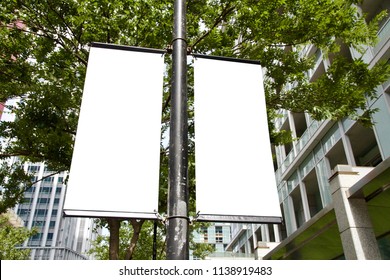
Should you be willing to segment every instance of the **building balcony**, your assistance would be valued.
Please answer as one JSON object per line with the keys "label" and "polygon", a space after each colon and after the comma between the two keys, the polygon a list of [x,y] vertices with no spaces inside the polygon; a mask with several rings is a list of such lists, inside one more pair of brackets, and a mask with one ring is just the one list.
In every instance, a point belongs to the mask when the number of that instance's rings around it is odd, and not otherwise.
{"label": "building balcony", "polygon": [[387,44],[390,40],[390,16],[381,27],[378,33],[378,39],[379,41],[373,49],[374,56],[375,55],[376,55],[381,51],[383,47],[387,45]]}
{"label": "building balcony", "polygon": [[307,129],[302,135],[299,139],[294,145],[294,147],[289,153],[281,165],[275,173],[276,175],[276,181],[277,185],[281,182],[283,173],[287,170],[294,160],[309,142],[320,126],[322,122],[314,121],[313,121]]}

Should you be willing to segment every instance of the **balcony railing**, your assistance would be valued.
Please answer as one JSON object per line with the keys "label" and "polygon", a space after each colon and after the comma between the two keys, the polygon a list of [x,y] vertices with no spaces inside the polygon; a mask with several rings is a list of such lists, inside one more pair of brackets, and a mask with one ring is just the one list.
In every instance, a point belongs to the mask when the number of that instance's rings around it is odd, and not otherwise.
{"label": "balcony railing", "polygon": [[390,38],[390,16],[384,24],[383,24],[378,33],[378,37],[379,41],[375,47],[373,48],[375,56],[387,42]]}
{"label": "balcony railing", "polygon": [[280,182],[283,174],[291,164],[299,153],[307,144],[311,138],[315,133],[318,129],[321,123],[317,121],[313,121],[303,134],[299,139],[294,145],[294,149],[291,150],[281,165],[275,173],[276,177],[276,182],[278,186]]}

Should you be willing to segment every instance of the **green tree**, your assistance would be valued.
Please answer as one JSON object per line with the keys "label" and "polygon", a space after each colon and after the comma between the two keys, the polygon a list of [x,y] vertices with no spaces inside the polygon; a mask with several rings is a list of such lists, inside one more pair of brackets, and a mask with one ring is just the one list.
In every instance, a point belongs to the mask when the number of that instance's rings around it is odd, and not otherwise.
{"label": "green tree", "polygon": [[[18,105],[10,108],[16,117],[15,122],[1,122],[0,127],[0,137],[7,140],[0,146],[0,159],[16,156],[20,158],[19,167],[24,161],[37,162],[44,161],[51,170],[60,171],[69,170],[77,124],[90,42],[101,42],[164,49],[172,41],[173,1],[163,0],[81,0],[75,1],[3,0],[0,6],[0,101],[18,98]],[[389,78],[390,68],[381,62],[371,68],[361,59],[345,58],[344,52],[350,46],[364,53],[362,46],[375,45],[378,23],[386,14],[382,13],[367,23],[356,7],[361,0],[323,0],[319,1],[303,0],[196,0],[188,1],[188,43],[193,52],[259,60],[266,70],[265,84],[267,108],[270,120],[275,116],[278,109],[283,108],[296,112],[308,112],[316,119],[339,119],[348,116],[369,125],[372,112],[366,102],[366,98],[375,98],[375,87]],[[2,210],[20,201],[23,194],[20,187],[27,180],[20,168],[2,165],[0,174],[5,174],[12,178],[12,184],[7,186],[7,194],[2,201]],[[314,57],[301,57],[299,53],[303,45],[313,44],[323,52],[332,63],[325,73],[315,81],[308,81],[305,73],[313,67]],[[163,129],[168,128],[170,91],[168,81],[164,89],[163,112]],[[292,140],[288,134],[275,131],[270,121],[271,141],[275,143]],[[189,85],[190,133],[193,133],[192,89]],[[162,147],[162,176],[167,174],[167,149]],[[161,181],[161,197],[167,193],[167,180],[165,176]],[[193,167],[193,143],[190,143],[190,171]],[[110,228],[119,228],[119,221],[113,220]],[[193,194],[195,184],[194,179],[190,179],[190,188]],[[286,84],[295,84],[293,89],[287,90]],[[7,176],[0,176],[5,185]],[[161,210],[166,206],[162,203]]]}
{"label": "green tree", "polygon": [[9,223],[9,218],[4,214],[0,216],[0,260],[22,260],[29,259],[30,251],[31,250],[18,248],[21,244],[30,237],[36,234],[37,232],[35,229],[29,230],[23,227],[16,227]]}
{"label": "green tree", "polygon": [[[137,226],[135,226],[128,221],[121,221],[121,225],[119,228],[119,249],[115,251],[118,255],[115,259],[126,260],[151,260],[153,256],[154,223],[151,221],[142,221],[142,232],[139,225],[137,233]],[[87,254],[94,255],[95,259],[104,260],[113,259],[110,256],[110,236],[106,234],[102,234],[97,236],[96,240],[92,241],[92,247]],[[193,235],[195,231],[199,232],[201,228],[210,225],[206,223],[197,223],[192,225],[191,229],[190,248],[193,252],[193,256],[199,259],[203,259],[216,249],[210,244],[202,244],[194,242]],[[156,259],[159,260],[165,259],[165,240],[166,230],[164,224],[158,223],[156,238]],[[136,248],[129,247],[129,244],[134,244]],[[135,245],[134,238],[139,239],[139,240]],[[138,233],[139,237],[135,237]],[[99,221],[104,223],[106,221]]]}
{"label": "green tree", "polygon": [[24,197],[24,191],[30,186],[32,177],[25,173],[22,167],[18,164],[8,164],[7,162],[3,162],[0,168],[0,182],[2,182],[2,187],[0,190],[0,214],[6,213],[7,209],[11,208],[17,204],[23,201]]}
{"label": "green tree", "polygon": [[[120,238],[118,254],[117,259],[126,260],[130,259],[137,260],[151,260],[153,256],[153,238],[154,226],[152,221],[147,221],[143,222],[143,230],[135,233],[134,226],[128,221],[122,221],[119,234]],[[105,235],[99,235],[97,239],[92,242],[92,248],[88,253],[94,255],[96,259],[105,260],[112,259],[110,256],[109,240],[111,236]],[[158,226],[156,238],[157,259],[164,259],[165,255],[164,246],[164,229]],[[136,234],[140,234],[139,241],[134,245],[138,248],[131,251],[129,244],[133,244],[132,240]]]}

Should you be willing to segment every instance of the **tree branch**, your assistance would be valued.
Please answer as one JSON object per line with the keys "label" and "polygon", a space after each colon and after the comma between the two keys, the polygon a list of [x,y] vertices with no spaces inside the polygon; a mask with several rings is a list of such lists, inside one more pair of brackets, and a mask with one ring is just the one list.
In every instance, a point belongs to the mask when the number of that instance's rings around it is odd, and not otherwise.
{"label": "tree branch", "polygon": [[229,7],[227,4],[227,6],[223,8],[222,12],[217,18],[214,23],[212,27],[208,30],[192,44],[193,45],[189,47],[192,49],[194,49],[198,43],[199,43],[211,33],[218,25],[219,24],[225,19],[227,15],[233,11],[236,7],[235,6]]}
{"label": "tree branch", "polygon": [[[35,35],[42,36],[52,40],[56,43],[60,45],[67,51],[73,54],[83,65],[87,66],[87,61],[81,57],[78,53],[78,47],[74,45],[74,43],[65,36],[63,34],[59,34],[55,27],[47,16],[47,14],[45,18],[50,26],[53,30],[53,31],[45,29],[40,23],[39,19],[36,15],[40,13],[36,11],[31,9],[27,5],[23,4],[24,7],[28,10],[35,15],[35,16],[31,22],[32,23],[40,30],[45,33],[43,34],[39,34],[36,32],[29,32]],[[70,42],[70,43],[75,49],[75,51],[73,51],[69,48],[66,45],[65,40]],[[29,31],[23,30],[20,31],[27,32]],[[40,16],[44,17],[44,14]],[[31,27],[33,26],[28,26]],[[51,36],[48,35],[50,34]]]}
{"label": "tree branch", "polygon": [[[48,2],[48,5],[51,10],[59,17],[66,27],[70,32],[73,38],[76,38],[77,42],[81,45],[82,45],[79,39],[81,36],[81,34],[77,37],[75,33],[73,30],[66,21],[64,17],[55,9],[50,4],[50,2]],[[77,52],[78,48],[78,47],[73,44]]]}
{"label": "tree branch", "polygon": [[120,229],[122,219],[116,218],[107,218],[107,221],[110,233],[109,240],[109,259],[112,260],[118,260],[119,258],[119,249],[120,243],[119,239]]}
{"label": "tree branch", "polygon": [[71,129],[67,121],[67,119],[65,113],[63,112],[61,107],[57,105],[52,102],[51,103],[58,111],[61,115],[61,116],[64,121],[66,128],[67,129],[62,129],[63,132],[70,133],[72,135],[76,136],[76,132],[72,130]]}
{"label": "tree branch", "polygon": [[30,156],[31,154],[29,152],[25,151],[19,151],[21,152],[7,153],[0,154],[0,159],[3,159],[11,157],[24,156]]}
{"label": "tree branch", "polygon": [[6,76],[12,80],[16,81],[20,83],[25,84],[25,83],[29,86],[31,86],[31,84],[27,82],[22,80],[14,75],[11,75],[5,72],[0,70],[0,74],[2,74]]}
{"label": "tree branch", "polygon": [[60,173],[64,171],[62,170],[58,171],[57,171],[48,175],[42,177],[41,179],[37,180],[24,188],[23,187],[23,192],[24,192],[30,188],[35,184],[39,182],[43,181],[48,178]]}
{"label": "tree branch", "polygon": [[165,110],[168,106],[170,102],[171,96],[171,92],[169,92],[169,94],[163,106],[162,111],[163,113]]}
{"label": "tree branch", "polygon": [[143,223],[146,221],[144,220],[142,220],[130,219],[133,229],[133,234],[128,248],[127,248],[125,260],[129,260],[133,259],[133,257],[136,247],[137,242],[139,238]]}
{"label": "tree branch", "polygon": [[62,170],[58,171],[57,171],[51,174],[45,176],[38,180],[37,180],[34,182],[30,184],[25,185],[23,188],[20,188],[16,196],[18,197],[23,195],[25,191],[26,192],[29,189],[35,184],[41,181],[45,180],[45,179],[60,173],[64,171]]}

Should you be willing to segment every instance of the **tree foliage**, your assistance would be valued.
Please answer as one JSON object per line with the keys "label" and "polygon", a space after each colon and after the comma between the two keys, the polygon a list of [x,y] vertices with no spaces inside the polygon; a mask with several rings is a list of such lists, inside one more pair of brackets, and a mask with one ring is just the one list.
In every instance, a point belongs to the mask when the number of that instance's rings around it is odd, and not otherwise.
{"label": "tree foliage", "polygon": [[23,227],[16,227],[10,224],[7,215],[1,215],[0,218],[0,260],[22,260],[29,259],[30,251],[31,250],[18,248],[21,244],[30,237],[36,234],[36,229],[28,230]]}
{"label": "tree foliage", "polygon": [[24,193],[27,188],[25,186],[30,186],[31,176],[25,173],[22,167],[18,164],[8,164],[7,162],[3,162],[0,171],[0,182],[2,182],[2,188],[0,191],[0,213],[6,213],[8,209],[17,204],[23,201],[24,197]]}
{"label": "tree foliage", "polygon": [[[147,221],[143,222],[142,229],[135,245],[136,246],[130,256],[129,251],[129,244],[135,244],[131,241],[134,237],[134,226],[128,221],[121,221],[121,225],[119,231],[119,247],[117,259],[122,260],[153,260],[154,236],[154,223],[151,221]],[[200,232],[200,229],[208,225],[207,223],[197,223],[191,225],[191,229],[190,248],[194,257],[198,259],[204,259],[206,256],[215,251],[215,248],[209,244],[203,244],[195,242],[193,236],[195,231]],[[87,254],[93,255],[95,259],[106,260],[110,259],[110,236],[105,234],[102,234],[92,241],[92,247]],[[164,225],[158,222],[155,247],[156,260],[162,260],[166,258],[165,243],[166,230]],[[105,221],[100,221],[102,227],[107,228]]]}
{"label": "tree foliage", "polygon": [[[132,225],[127,221],[122,221],[120,229],[120,238],[118,259],[123,260],[129,259],[138,260],[152,260],[153,254],[153,222],[149,221],[145,221],[142,232],[140,233],[139,242],[136,243],[136,249],[131,257],[129,257],[128,252],[129,245],[134,235],[134,230]],[[109,260],[109,235],[99,235],[92,243],[92,249],[88,253],[94,255],[96,259],[103,260]],[[162,228],[157,228],[156,245],[157,249],[156,253],[157,259],[165,259],[164,240],[164,233]]]}
{"label": "tree foliage", "polygon": [[[77,124],[90,42],[99,42],[165,49],[172,41],[173,1],[163,0],[54,0],[50,1],[28,0],[3,0],[0,6],[0,101],[18,98],[18,105],[9,108],[16,116],[15,121],[0,123],[0,137],[10,140],[0,150],[0,159],[18,156],[21,164],[26,161],[46,163],[51,170],[62,171],[69,170]],[[282,108],[296,112],[308,112],[316,119],[340,119],[347,116],[369,124],[372,111],[367,105],[366,98],[375,98],[375,88],[389,77],[390,68],[381,62],[371,68],[361,59],[352,59],[345,55],[345,50],[352,47],[364,54],[364,46],[375,45],[378,23],[386,14],[382,13],[367,23],[357,7],[359,0],[228,0],[187,1],[188,43],[193,52],[259,60],[266,71],[265,82],[266,98],[269,120],[276,116],[278,109]],[[27,179],[16,166],[11,167],[3,165],[0,174],[4,184],[8,173],[11,179],[7,189],[15,192],[2,204],[10,207],[21,200],[20,185],[25,183]],[[302,47],[313,43],[332,64],[317,81],[310,81],[306,74],[314,65],[314,56],[301,56]],[[166,197],[167,187],[167,149],[162,146],[161,197]],[[168,74],[163,101],[163,129],[168,128],[170,91]],[[292,139],[288,134],[275,131],[270,120],[271,140],[275,144]],[[194,168],[193,143],[191,143],[189,168],[191,173]],[[189,111],[190,139],[193,139],[193,112]],[[193,100],[192,88],[189,84],[190,110]],[[195,181],[191,179],[190,186],[193,194]],[[293,88],[285,86],[293,83]],[[171,62],[168,55],[165,61]],[[160,206],[165,209],[164,201]],[[109,104],[105,110],[111,109]]]}

